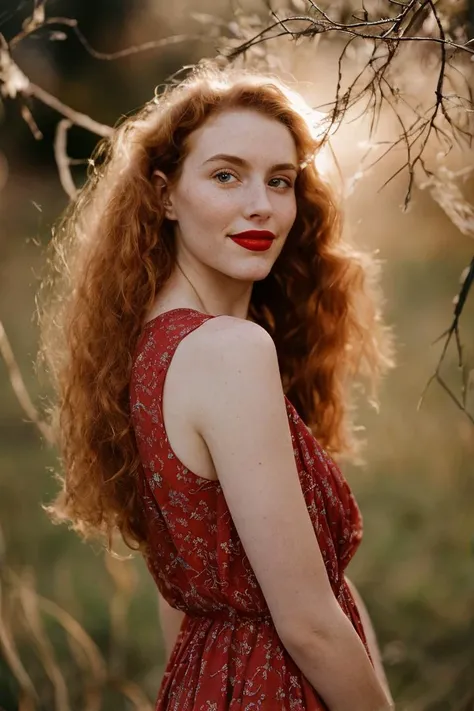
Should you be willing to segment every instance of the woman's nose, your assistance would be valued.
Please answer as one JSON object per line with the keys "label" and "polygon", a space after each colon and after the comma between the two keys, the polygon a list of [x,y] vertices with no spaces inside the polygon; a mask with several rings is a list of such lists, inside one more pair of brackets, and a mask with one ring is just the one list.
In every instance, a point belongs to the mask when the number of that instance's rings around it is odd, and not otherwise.
{"label": "woman's nose", "polygon": [[260,182],[253,182],[249,187],[247,192],[245,204],[247,216],[256,214],[261,216],[268,217],[272,212],[272,206],[269,197],[267,184]]}

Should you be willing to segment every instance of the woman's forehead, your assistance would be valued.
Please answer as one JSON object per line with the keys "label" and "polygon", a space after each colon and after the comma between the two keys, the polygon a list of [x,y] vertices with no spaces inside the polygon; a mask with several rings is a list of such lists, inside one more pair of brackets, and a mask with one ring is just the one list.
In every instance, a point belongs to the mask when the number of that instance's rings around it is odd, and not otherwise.
{"label": "woman's forehead", "polygon": [[268,153],[270,159],[277,163],[296,163],[297,159],[296,145],[289,129],[278,120],[251,109],[237,109],[223,112],[211,117],[198,129],[189,136],[188,155],[193,157],[194,161],[202,163],[217,154],[233,155],[248,161],[255,156]]}

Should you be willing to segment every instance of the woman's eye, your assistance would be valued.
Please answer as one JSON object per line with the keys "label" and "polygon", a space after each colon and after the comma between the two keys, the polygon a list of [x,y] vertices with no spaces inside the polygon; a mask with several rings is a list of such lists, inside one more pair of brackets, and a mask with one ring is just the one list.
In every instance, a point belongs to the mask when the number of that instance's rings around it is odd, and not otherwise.
{"label": "woman's eye", "polygon": [[282,183],[282,185],[276,186],[274,187],[284,187],[291,188],[292,184],[290,180],[285,178],[274,178],[269,182],[274,182],[274,181]]}
{"label": "woman's eye", "polygon": [[221,171],[212,176],[217,179],[219,180],[217,181],[224,184],[229,182],[229,180],[220,180],[221,177],[235,177],[233,174],[228,171]]}

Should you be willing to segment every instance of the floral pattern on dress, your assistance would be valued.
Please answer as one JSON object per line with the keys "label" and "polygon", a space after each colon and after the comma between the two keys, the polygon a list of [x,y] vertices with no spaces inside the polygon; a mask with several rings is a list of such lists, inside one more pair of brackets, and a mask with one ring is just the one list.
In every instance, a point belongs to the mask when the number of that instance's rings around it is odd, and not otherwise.
{"label": "floral pattern on dress", "polygon": [[[288,653],[277,633],[264,597],[238,535],[219,482],[203,478],[189,471],[173,452],[165,431],[162,409],[164,380],[173,355],[180,341],[212,316],[190,309],[179,308],[162,314],[145,324],[134,354],[130,391],[131,418],[141,462],[136,481],[147,529],[148,552],[146,562],[161,593],[170,605],[186,613],[175,645],[162,679],[155,711],[323,711],[327,707]],[[334,594],[367,648],[365,636],[356,606],[344,577],[344,570],[362,539],[362,519],[354,498],[338,467],[310,432],[286,396],[285,401],[300,484]]]}

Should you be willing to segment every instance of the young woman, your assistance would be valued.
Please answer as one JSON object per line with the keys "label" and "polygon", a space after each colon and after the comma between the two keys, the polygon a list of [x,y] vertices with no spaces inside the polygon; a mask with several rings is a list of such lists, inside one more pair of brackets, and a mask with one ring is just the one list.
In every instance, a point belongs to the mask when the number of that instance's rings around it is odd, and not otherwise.
{"label": "young woman", "polygon": [[341,238],[339,212],[314,163],[319,144],[302,100],[273,77],[205,66],[148,104],[138,115],[127,119],[97,153],[90,179],[55,233],[53,266],[60,278],[42,314],[42,347],[56,384],[57,398],[52,411],[64,467],[64,489],[50,510],[57,518],[68,519],[83,535],[120,531],[128,545],[141,549],[161,594],[162,624],[170,656],[159,692],[157,711],[321,711],[384,711],[393,707],[367,613],[343,574],[361,539],[362,525],[358,507],[331,454],[356,450],[348,414],[348,386],[353,375],[366,372],[374,383],[391,362],[390,337],[380,318],[371,259],[354,252]]}

